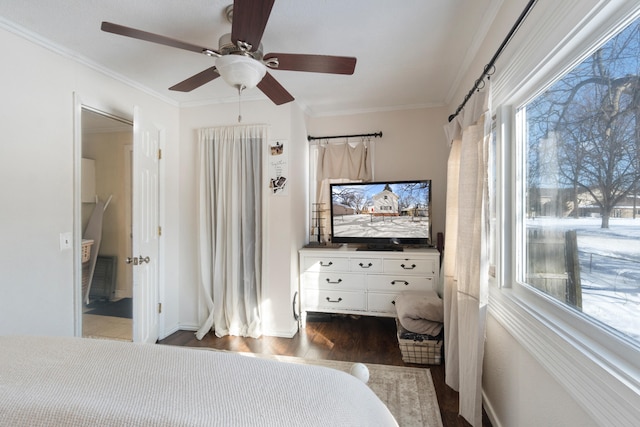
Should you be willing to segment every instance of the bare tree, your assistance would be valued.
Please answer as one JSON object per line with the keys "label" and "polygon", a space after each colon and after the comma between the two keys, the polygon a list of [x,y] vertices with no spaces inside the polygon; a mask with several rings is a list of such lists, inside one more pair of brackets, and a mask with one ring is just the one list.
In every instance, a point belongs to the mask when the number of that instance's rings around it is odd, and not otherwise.
{"label": "bare tree", "polygon": [[347,187],[342,188],[339,192],[335,194],[337,200],[342,204],[349,207],[353,208],[356,214],[360,214],[370,200],[362,189],[347,186]]}
{"label": "bare tree", "polygon": [[425,182],[417,182],[413,183],[407,183],[402,185],[396,189],[396,192],[399,197],[399,209],[401,210],[409,208],[414,208],[414,214],[415,216],[419,208],[425,208],[428,206],[430,195],[429,193],[430,189],[429,185]]}
{"label": "bare tree", "polygon": [[[596,51],[528,105],[527,110],[530,144],[529,174],[538,180],[528,185],[540,188],[553,176],[559,188],[570,189],[572,201],[567,201],[577,215],[579,192],[587,192],[600,210],[602,219],[601,228],[608,228],[611,212],[620,201],[630,194],[634,194],[640,180],[640,146],[638,140],[640,133],[639,113],[640,99],[640,24],[636,23],[627,28]],[[553,155],[532,154],[532,150],[542,141],[551,137],[555,138],[556,148]]]}

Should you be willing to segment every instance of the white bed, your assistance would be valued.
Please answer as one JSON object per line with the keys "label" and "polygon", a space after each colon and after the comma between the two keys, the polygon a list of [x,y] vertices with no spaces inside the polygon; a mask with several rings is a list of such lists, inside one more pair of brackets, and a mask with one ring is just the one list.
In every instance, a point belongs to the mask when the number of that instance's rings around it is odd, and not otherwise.
{"label": "white bed", "polygon": [[281,362],[230,353],[180,347],[65,337],[17,337],[1,336],[0,341],[0,426],[281,426],[397,426],[396,421],[383,403],[363,382],[344,372],[322,367]]}

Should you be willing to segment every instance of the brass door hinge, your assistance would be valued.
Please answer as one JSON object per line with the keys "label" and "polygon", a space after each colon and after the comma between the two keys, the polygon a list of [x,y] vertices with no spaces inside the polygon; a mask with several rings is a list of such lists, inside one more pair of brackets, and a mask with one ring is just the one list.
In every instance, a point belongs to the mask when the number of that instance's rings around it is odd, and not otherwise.
{"label": "brass door hinge", "polygon": [[162,313],[162,303],[158,303],[158,312],[159,314]]}
{"label": "brass door hinge", "polygon": [[158,158],[159,160],[162,159],[162,149],[158,149]]}
{"label": "brass door hinge", "polygon": [[158,236],[162,236],[162,227],[160,226],[158,226]]}

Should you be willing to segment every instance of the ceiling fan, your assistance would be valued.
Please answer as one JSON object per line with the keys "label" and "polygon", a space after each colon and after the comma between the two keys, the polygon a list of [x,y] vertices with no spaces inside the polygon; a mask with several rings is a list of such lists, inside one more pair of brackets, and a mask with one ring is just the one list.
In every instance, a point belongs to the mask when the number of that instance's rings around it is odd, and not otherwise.
{"label": "ceiling fan", "polygon": [[221,76],[229,85],[238,89],[239,94],[244,90],[257,86],[277,106],[295,99],[266,69],[327,73],[351,75],[355,71],[356,57],[279,53],[263,54],[261,40],[275,0],[234,0],[234,4],[227,8],[226,14],[232,25],[231,33],[221,36],[217,50],[195,45],[160,35],[108,22],[102,22],[101,29],[107,32],[195,52],[216,58],[215,65],[169,88],[176,91],[189,92]]}

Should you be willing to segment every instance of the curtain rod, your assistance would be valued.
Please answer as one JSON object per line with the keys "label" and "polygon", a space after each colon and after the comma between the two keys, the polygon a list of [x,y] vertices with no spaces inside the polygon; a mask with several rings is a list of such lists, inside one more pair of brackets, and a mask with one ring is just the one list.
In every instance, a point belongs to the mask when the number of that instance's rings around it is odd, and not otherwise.
{"label": "curtain rod", "polygon": [[382,132],[376,132],[378,133],[360,134],[346,135],[328,136],[316,137],[308,135],[307,140],[308,138],[308,141],[318,140],[331,139],[348,138],[367,137],[382,137]]}
{"label": "curtain rod", "polygon": [[533,8],[537,0],[530,0],[525,8],[491,59],[489,63],[485,65],[484,70],[480,77],[475,82],[472,88],[465,97],[462,103],[458,107],[455,112],[449,116],[448,121],[451,122],[462,110],[467,102],[473,95],[476,91],[484,87],[484,78],[492,75],[495,71],[495,63],[501,54],[513,37],[529,13]]}

